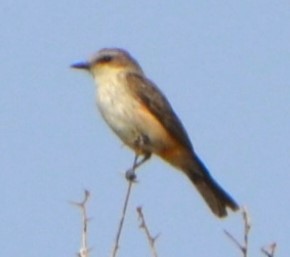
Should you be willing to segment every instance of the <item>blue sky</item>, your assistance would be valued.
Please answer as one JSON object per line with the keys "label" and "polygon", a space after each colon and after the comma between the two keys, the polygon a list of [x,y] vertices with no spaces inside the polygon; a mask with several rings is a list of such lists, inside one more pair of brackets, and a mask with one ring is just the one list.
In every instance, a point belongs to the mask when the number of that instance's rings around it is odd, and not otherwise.
{"label": "blue sky", "polygon": [[[141,64],[145,72],[166,94],[187,130],[196,151],[222,186],[242,205],[246,205],[252,219],[252,231],[250,235],[250,256],[260,255],[259,248],[276,240],[280,257],[289,255],[290,206],[289,202],[290,126],[289,112],[290,108],[290,6],[288,1],[178,1],[167,1],[164,5],[152,0],[142,1],[69,1],[24,1],[1,2],[0,78],[2,90],[0,96],[0,171],[1,186],[0,237],[1,256],[74,256],[79,249],[80,233],[80,213],[67,202],[81,199],[85,187],[93,194],[88,205],[91,219],[89,227],[89,241],[93,251],[91,256],[109,256],[118,224],[126,186],[123,173],[132,163],[133,155],[109,130],[96,110],[93,82],[90,77],[70,69],[68,65],[79,60],[84,60],[100,48],[113,46],[127,49]],[[195,190],[183,175],[157,158],[153,159],[138,172],[139,182],[134,188],[123,235],[119,256],[149,256],[149,249],[143,233],[139,228],[135,208],[141,205],[153,235],[161,233],[156,246],[160,256],[236,256],[240,254],[222,232],[224,228],[241,238],[242,226],[241,215],[234,214],[222,221],[215,218],[209,211]]]}

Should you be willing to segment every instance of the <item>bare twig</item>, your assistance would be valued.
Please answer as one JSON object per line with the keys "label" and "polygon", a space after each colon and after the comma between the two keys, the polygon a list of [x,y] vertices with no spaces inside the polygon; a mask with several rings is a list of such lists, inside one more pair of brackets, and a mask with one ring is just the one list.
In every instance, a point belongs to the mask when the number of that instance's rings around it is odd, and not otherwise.
{"label": "bare twig", "polygon": [[244,223],[244,240],[243,244],[239,243],[239,241],[229,232],[225,230],[224,231],[226,235],[230,238],[239,249],[242,253],[242,255],[243,257],[247,257],[248,255],[248,242],[249,234],[251,227],[249,215],[245,208],[243,208],[242,211],[242,215]]}
{"label": "bare twig", "polygon": [[82,230],[81,243],[81,247],[78,253],[78,256],[81,257],[88,257],[89,255],[90,250],[88,247],[88,223],[89,219],[87,215],[87,213],[86,204],[90,196],[90,192],[87,190],[85,190],[84,193],[84,197],[83,201],[79,203],[75,202],[71,202],[71,203],[80,208],[82,216],[82,223],[83,225]]}
{"label": "bare twig", "polygon": [[115,243],[114,245],[112,257],[116,257],[117,256],[117,252],[119,248],[119,243],[122,230],[126,214],[129,200],[132,186],[133,182],[129,180],[128,187],[124,203],[123,207],[122,214],[119,224],[118,229],[116,236]]}
{"label": "bare twig", "polygon": [[240,244],[236,238],[234,238],[234,236],[226,230],[224,230],[224,232],[233,242],[244,254],[244,246]]}
{"label": "bare twig", "polygon": [[138,215],[138,216],[141,222],[140,224],[140,228],[144,229],[146,237],[147,237],[150,247],[152,254],[153,257],[158,257],[157,252],[155,245],[156,239],[157,241],[158,236],[152,237],[148,228],[147,224],[146,224],[144,215],[142,211],[142,207],[138,207],[136,208]]}
{"label": "bare twig", "polygon": [[277,245],[275,242],[269,245],[270,246],[262,247],[261,249],[262,253],[263,253],[268,257],[274,257],[274,256],[276,249]]}
{"label": "bare twig", "polygon": [[135,169],[139,166],[137,165],[138,155],[136,155],[134,161],[132,168],[128,171],[126,173],[126,177],[128,181],[128,186],[122,211],[121,217],[118,228],[114,245],[113,250],[112,257],[116,257],[118,252],[120,239],[123,227],[124,221],[126,216],[129,200],[131,193],[132,186],[133,184],[136,180]]}
{"label": "bare twig", "polygon": [[245,253],[244,256],[246,257],[248,254],[248,241],[249,233],[251,228],[250,219],[249,215],[246,209],[244,208],[243,207],[242,214],[244,222],[244,249]]}

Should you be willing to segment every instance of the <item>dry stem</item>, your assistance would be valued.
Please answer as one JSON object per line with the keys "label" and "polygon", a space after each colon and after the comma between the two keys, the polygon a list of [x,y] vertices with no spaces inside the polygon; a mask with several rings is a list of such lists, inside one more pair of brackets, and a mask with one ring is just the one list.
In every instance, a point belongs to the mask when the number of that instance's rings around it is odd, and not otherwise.
{"label": "dry stem", "polygon": [[244,240],[243,244],[238,241],[232,234],[225,230],[224,231],[225,233],[233,242],[239,249],[242,253],[242,255],[243,257],[247,257],[248,255],[248,240],[249,234],[251,227],[249,216],[249,215],[245,208],[243,208],[242,211],[242,215],[244,223]]}
{"label": "dry stem", "polygon": [[129,181],[128,186],[128,187],[124,204],[122,212],[122,215],[119,223],[118,230],[117,232],[114,246],[113,251],[112,257],[116,257],[117,256],[117,252],[119,248],[119,243],[122,230],[126,214],[129,200],[132,186],[133,182],[134,181]]}
{"label": "dry stem", "polygon": [[157,241],[158,236],[152,237],[150,233],[149,229],[145,221],[145,219],[144,215],[142,211],[142,207],[138,207],[136,208],[138,215],[138,216],[141,222],[139,226],[140,226],[140,228],[144,229],[145,234],[149,243],[151,251],[153,257],[158,257],[157,252],[155,245],[156,239]]}
{"label": "dry stem", "polygon": [[79,251],[78,254],[79,257],[88,257],[89,255],[90,250],[88,247],[88,224],[89,218],[87,217],[87,213],[86,204],[90,196],[90,192],[87,190],[85,190],[84,193],[84,197],[83,201],[79,203],[75,202],[73,202],[71,203],[80,208],[82,216],[82,222],[83,226],[82,227],[81,246]]}
{"label": "dry stem", "polygon": [[262,253],[263,253],[268,257],[274,257],[274,256],[276,249],[277,245],[275,242],[269,245],[270,246],[262,247],[261,249]]}
{"label": "dry stem", "polygon": [[124,203],[122,211],[121,217],[118,228],[114,245],[113,250],[112,257],[116,257],[118,252],[120,239],[123,227],[123,226],[127,211],[129,200],[131,193],[132,186],[135,181],[136,181],[135,170],[138,166],[139,166],[137,162],[138,158],[138,155],[136,155],[134,161],[132,168],[128,171],[126,173],[126,177],[128,181],[128,187]]}

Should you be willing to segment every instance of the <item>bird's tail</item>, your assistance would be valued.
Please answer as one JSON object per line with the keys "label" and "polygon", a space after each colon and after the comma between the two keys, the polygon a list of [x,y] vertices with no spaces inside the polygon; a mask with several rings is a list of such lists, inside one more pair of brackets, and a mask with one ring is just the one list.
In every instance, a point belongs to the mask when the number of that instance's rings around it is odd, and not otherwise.
{"label": "bird's tail", "polygon": [[238,205],[227,192],[223,190],[219,184],[212,178],[205,166],[197,156],[194,156],[194,160],[190,166],[191,167],[184,170],[186,174],[195,186],[209,207],[215,215],[221,218],[227,216],[227,207],[234,211],[239,209]]}

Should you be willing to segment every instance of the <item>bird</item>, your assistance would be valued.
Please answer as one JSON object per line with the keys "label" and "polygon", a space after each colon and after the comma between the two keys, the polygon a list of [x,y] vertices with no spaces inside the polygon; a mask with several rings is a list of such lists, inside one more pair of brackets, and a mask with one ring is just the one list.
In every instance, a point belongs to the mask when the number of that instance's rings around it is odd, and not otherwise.
{"label": "bird", "polygon": [[175,112],[166,97],[158,87],[147,77],[139,64],[127,51],[120,48],[103,48],[86,61],[77,62],[71,65],[72,68],[88,71],[91,74],[96,85],[96,99],[98,108],[104,120],[113,131],[123,142],[126,145],[134,151],[137,157],[141,156],[144,158],[134,166],[137,167],[149,160],[152,155],[156,155],[176,168],[184,173],[190,180],[207,204],[209,208],[217,217],[222,218],[228,216],[228,209],[235,211],[240,208],[234,199],[216,182],[204,164],[195,152],[188,135],[181,121]]}

